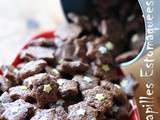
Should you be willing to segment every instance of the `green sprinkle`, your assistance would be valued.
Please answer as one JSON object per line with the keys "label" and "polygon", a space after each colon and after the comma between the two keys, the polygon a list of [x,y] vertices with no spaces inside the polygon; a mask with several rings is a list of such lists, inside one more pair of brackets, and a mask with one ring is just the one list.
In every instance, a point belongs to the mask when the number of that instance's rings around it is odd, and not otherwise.
{"label": "green sprinkle", "polygon": [[133,19],[134,21],[135,15],[130,15],[127,19],[128,22],[131,22]]}
{"label": "green sprinkle", "polygon": [[27,90],[28,89],[27,86],[20,86],[20,89],[23,90]]}
{"label": "green sprinkle", "polygon": [[18,71],[17,69],[14,69],[13,72],[14,75],[17,75]]}
{"label": "green sprinkle", "polygon": [[106,99],[106,97],[102,94],[96,94],[95,98],[100,101],[102,101]]}
{"label": "green sprinkle", "polygon": [[120,86],[124,88],[127,86],[128,86],[128,80],[125,79],[121,81]]}
{"label": "green sprinkle", "polygon": [[62,105],[66,102],[62,99],[59,99],[56,103],[57,105],[64,106]]}
{"label": "green sprinkle", "polygon": [[89,83],[93,81],[92,80],[90,77],[84,76],[83,80]]}
{"label": "green sprinkle", "polygon": [[112,108],[113,113],[114,112],[118,112],[119,108],[117,105],[114,105]]}
{"label": "green sprinkle", "polygon": [[59,64],[63,64],[64,60],[62,59],[58,61]]}
{"label": "green sprinkle", "polygon": [[114,44],[113,43],[109,41],[109,42],[106,43],[105,46],[108,50],[113,50],[114,48]]}
{"label": "green sprinkle", "polygon": [[43,91],[49,93],[50,93],[50,92],[52,89],[51,85],[49,84],[45,85],[44,84]]}
{"label": "green sprinkle", "polygon": [[59,76],[60,74],[58,70],[56,69],[52,69],[52,71],[55,76]]}
{"label": "green sprinkle", "polygon": [[108,65],[106,64],[104,65],[102,65],[102,69],[106,72],[110,71],[110,69]]}

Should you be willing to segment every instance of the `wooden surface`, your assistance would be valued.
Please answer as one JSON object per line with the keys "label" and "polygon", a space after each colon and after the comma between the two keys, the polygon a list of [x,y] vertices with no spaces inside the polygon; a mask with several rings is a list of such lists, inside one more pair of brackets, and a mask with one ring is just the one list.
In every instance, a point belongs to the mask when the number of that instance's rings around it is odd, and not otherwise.
{"label": "wooden surface", "polygon": [[[149,59],[151,59],[155,60],[153,69],[154,73],[153,76],[149,77],[149,80],[154,84],[154,88],[152,89],[147,89],[146,86],[146,78],[142,77],[140,77],[140,71],[143,67],[145,64],[144,59],[147,58],[147,55],[146,55],[142,58],[134,63],[128,66],[122,68],[125,74],[133,74],[133,76],[140,82],[139,87],[135,94],[135,97],[138,104],[138,107],[141,118],[141,120],[146,120],[146,117],[150,115],[150,118],[153,114],[154,119],[152,120],[160,120],[160,114],[148,112],[150,110],[160,113],[160,47],[154,50],[154,55]],[[140,101],[140,97],[146,97],[153,98],[153,104],[151,102],[144,104],[140,103],[142,104],[138,103],[143,101]],[[147,93],[148,91],[152,91],[154,92],[153,94],[155,95],[151,96],[148,96]],[[153,105],[152,107],[146,107],[146,105]],[[149,119],[147,120],[151,120],[153,119]],[[141,107],[144,106],[145,104],[145,107]],[[147,111],[148,113],[145,112]]]}

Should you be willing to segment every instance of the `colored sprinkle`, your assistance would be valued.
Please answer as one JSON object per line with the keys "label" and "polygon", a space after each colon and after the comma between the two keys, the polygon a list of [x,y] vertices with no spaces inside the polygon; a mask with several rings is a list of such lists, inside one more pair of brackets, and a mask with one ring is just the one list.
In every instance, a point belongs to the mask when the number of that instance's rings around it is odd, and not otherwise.
{"label": "colored sprinkle", "polygon": [[95,98],[100,101],[102,101],[106,99],[106,97],[102,94],[96,94]]}
{"label": "colored sprinkle", "polygon": [[57,105],[64,106],[62,105],[66,102],[62,99],[59,99],[56,103]]}
{"label": "colored sprinkle", "polygon": [[75,112],[79,115],[85,115],[85,112],[87,112],[83,109],[81,108]]}
{"label": "colored sprinkle", "polygon": [[20,86],[20,89],[23,90],[27,90],[28,89],[27,86]]}
{"label": "colored sprinkle", "polygon": [[83,80],[89,83],[93,81],[92,80],[90,77],[84,76]]}
{"label": "colored sprinkle", "polygon": [[102,46],[100,46],[98,50],[101,54],[103,54],[107,53],[107,48]]}
{"label": "colored sprinkle", "polygon": [[62,59],[58,61],[59,64],[63,64],[64,60]]}
{"label": "colored sprinkle", "polygon": [[113,113],[114,112],[118,112],[119,108],[117,105],[114,105],[112,108]]}
{"label": "colored sprinkle", "polygon": [[128,85],[128,80],[125,80],[125,79],[121,81],[120,86],[124,88]]}
{"label": "colored sprinkle", "polygon": [[106,64],[107,65],[102,65],[102,69],[106,72],[108,72],[110,69],[108,65]]}
{"label": "colored sprinkle", "polygon": [[52,89],[52,88],[50,84],[46,84],[48,85],[44,85],[43,91],[49,93]]}
{"label": "colored sprinkle", "polygon": [[111,42],[107,42],[105,45],[108,50],[113,50],[114,48],[114,44]]}
{"label": "colored sprinkle", "polygon": [[58,70],[56,69],[52,69],[53,74],[57,76],[61,75],[60,74]]}

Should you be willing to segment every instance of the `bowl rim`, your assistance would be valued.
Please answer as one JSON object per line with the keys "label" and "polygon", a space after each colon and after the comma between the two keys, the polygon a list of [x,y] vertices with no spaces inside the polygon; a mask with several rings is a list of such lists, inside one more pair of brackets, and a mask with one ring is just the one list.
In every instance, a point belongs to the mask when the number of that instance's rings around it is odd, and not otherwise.
{"label": "bowl rim", "polygon": [[[16,66],[23,61],[20,59],[20,55],[19,53],[24,49],[28,47],[28,45],[30,42],[39,38],[53,38],[55,37],[54,32],[53,30],[49,31],[46,31],[32,36],[28,39],[26,43],[24,43],[24,44],[18,53],[15,58],[12,62],[11,65]],[[131,97],[133,98],[129,100],[130,104],[130,110],[131,120],[140,120],[140,116],[137,106],[136,101],[134,97]],[[122,71],[120,70],[122,69],[118,69],[118,72],[122,75],[124,75]],[[1,75],[3,74],[1,70],[0,71],[0,75]]]}

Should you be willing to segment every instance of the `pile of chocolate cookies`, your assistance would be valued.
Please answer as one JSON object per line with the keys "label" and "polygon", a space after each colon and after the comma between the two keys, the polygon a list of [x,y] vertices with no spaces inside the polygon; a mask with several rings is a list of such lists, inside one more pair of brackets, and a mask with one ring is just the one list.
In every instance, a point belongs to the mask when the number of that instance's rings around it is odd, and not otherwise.
{"label": "pile of chocolate cookies", "polygon": [[144,42],[144,34],[145,28],[143,15],[139,4],[138,0],[91,0],[91,4],[89,4],[88,11],[86,11],[83,15],[80,11],[80,13],[68,13],[73,11],[67,11],[67,17],[70,22],[72,22],[76,23],[85,28],[85,32],[90,33],[99,36],[104,36],[116,46],[112,51],[113,53],[112,55],[114,56],[117,63],[120,63],[125,62],[131,60],[137,56],[141,50],[143,46]]}
{"label": "pile of chocolate cookies", "polygon": [[[84,16],[73,13],[69,13],[68,16],[70,23],[60,25],[56,30],[53,38],[38,38],[30,42],[26,48],[22,50],[19,56],[22,62],[15,66],[2,66],[1,69],[3,74],[0,77],[0,120],[130,120],[130,105],[129,100],[133,98],[134,92],[138,85],[131,75],[125,77],[119,73],[119,63],[126,61],[137,55],[143,44],[143,28],[141,25],[144,23],[141,15],[136,14],[140,12],[136,4],[131,4],[126,0],[122,3],[114,0],[105,6],[103,5],[107,0],[95,0],[95,8],[100,16],[97,20],[93,15]],[[120,13],[114,12],[116,8]],[[129,10],[127,9],[132,6],[133,9]],[[140,40],[142,44],[138,44]]]}
{"label": "pile of chocolate cookies", "polygon": [[138,84],[131,76],[123,77],[118,72],[118,66],[116,63],[112,54],[113,50],[116,46],[104,36],[96,36],[95,34],[89,35],[85,33],[86,28],[74,23],[70,23],[59,27],[55,33],[55,37],[50,39],[39,38],[29,43],[28,47],[21,51],[20,57],[23,62],[19,64],[15,67],[11,66],[3,66],[1,67],[3,75],[0,76],[0,86],[1,94],[0,99],[1,103],[0,110],[0,119],[5,120],[80,120],[126,120],[130,119],[130,115],[129,111],[130,107],[129,100],[133,95],[133,93]]}

